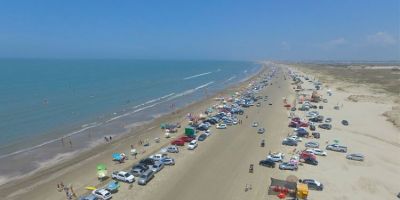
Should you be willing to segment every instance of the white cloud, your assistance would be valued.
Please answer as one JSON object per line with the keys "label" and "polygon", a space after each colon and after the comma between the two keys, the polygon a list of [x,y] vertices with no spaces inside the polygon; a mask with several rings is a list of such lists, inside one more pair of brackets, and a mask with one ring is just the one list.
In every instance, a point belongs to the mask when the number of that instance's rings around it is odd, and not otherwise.
{"label": "white cloud", "polygon": [[324,49],[330,49],[335,48],[339,46],[342,46],[348,43],[346,39],[342,38],[335,38],[337,39],[330,40],[319,45]]}
{"label": "white cloud", "polygon": [[385,32],[377,32],[377,33],[370,35],[367,36],[366,39],[369,44],[379,45],[384,46],[395,45],[397,42],[396,38],[395,38],[391,35]]}

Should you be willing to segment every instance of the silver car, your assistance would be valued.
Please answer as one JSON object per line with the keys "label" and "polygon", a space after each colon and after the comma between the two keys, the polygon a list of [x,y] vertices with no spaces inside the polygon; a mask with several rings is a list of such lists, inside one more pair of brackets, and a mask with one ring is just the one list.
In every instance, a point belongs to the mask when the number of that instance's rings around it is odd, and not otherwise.
{"label": "silver car", "polygon": [[138,180],[138,184],[141,185],[146,185],[153,177],[154,179],[154,174],[156,173],[152,170],[150,169],[148,170],[141,175]]}
{"label": "silver car", "polygon": [[346,157],[347,159],[352,160],[360,161],[364,161],[364,155],[356,153],[352,153],[354,154],[348,154]]}
{"label": "silver car", "polygon": [[157,161],[152,165],[151,170],[157,173],[157,172],[161,171],[164,167],[164,163],[160,161]]}
{"label": "silver car", "polygon": [[297,164],[286,162],[284,162],[279,165],[279,169],[284,170],[293,170],[293,171],[298,169],[298,168]]}
{"label": "silver car", "polygon": [[314,148],[319,148],[319,143],[317,142],[311,141],[306,143],[305,142],[305,147]]}

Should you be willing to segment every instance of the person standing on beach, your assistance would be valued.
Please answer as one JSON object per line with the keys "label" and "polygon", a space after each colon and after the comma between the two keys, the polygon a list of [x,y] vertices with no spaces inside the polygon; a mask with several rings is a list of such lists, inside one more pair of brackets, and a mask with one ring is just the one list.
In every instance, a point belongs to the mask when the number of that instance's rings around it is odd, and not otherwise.
{"label": "person standing on beach", "polygon": [[109,140],[111,143],[112,139],[112,136],[109,136]]}
{"label": "person standing on beach", "polygon": [[72,148],[72,142],[70,137],[69,139],[69,143],[71,148]]}
{"label": "person standing on beach", "polygon": [[109,141],[107,137],[105,136],[104,138],[107,143]]}

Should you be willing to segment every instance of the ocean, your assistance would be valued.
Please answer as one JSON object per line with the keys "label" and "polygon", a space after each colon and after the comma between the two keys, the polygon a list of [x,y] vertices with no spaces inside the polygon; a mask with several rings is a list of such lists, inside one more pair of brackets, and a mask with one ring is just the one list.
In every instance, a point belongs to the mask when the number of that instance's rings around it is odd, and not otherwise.
{"label": "ocean", "polygon": [[[132,126],[147,122],[163,114],[169,113],[177,109],[206,97],[244,80],[257,72],[260,68],[259,63],[240,61],[137,60],[122,60],[100,59],[96,60],[30,59],[1,59],[0,65],[0,184],[11,177],[23,175],[41,167],[41,163],[63,154],[75,153],[79,150],[90,148],[105,136],[117,136],[125,132],[128,125]],[[73,150],[62,146],[69,145],[70,140],[74,145]],[[9,166],[9,162],[16,162],[21,164]]]}

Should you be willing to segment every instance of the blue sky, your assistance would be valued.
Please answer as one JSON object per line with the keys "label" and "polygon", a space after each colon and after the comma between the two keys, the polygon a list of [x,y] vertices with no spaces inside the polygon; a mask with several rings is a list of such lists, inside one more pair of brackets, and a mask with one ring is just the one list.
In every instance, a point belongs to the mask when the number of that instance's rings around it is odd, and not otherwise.
{"label": "blue sky", "polygon": [[78,0],[61,1],[55,0],[39,0],[25,1],[14,0],[2,2],[0,8],[0,57],[79,58],[130,58],[153,59],[213,59],[246,60],[280,59],[289,60],[400,60],[400,0],[286,0],[235,1],[203,0],[199,1],[149,0],[144,1]]}

